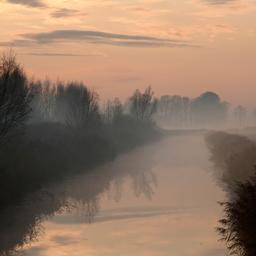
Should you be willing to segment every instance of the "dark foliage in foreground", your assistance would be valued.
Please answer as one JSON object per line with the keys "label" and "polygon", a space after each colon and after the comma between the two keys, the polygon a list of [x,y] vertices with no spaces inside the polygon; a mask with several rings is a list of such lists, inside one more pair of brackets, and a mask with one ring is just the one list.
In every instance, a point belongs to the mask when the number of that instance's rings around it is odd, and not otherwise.
{"label": "dark foliage in foreground", "polygon": [[217,229],[223,240],[226,243],[231,255],[254,256],[256,255],[256,168],[254,167],[256,162],[256,146],[254,141],[245,136],[235,134],[231,134],[223,132],[212,132],[206,136],[206,141],[211,154],[211,161],[213,162],[215,169],[215,174],[219,184],[226,190],[228,198],[227,202],[220,203],[224,209],[224,218],[220,220],[220,225]]}
{"label": "dark foliage in foreground", "polygon": [[221,226],[217,228],[218,231],[222,237],[222,238],[227,244],[227,246],[232,255],[252,256],[256,256],[256,176],[250,180],[245,183],[238,184],[236,189],[234,198],[230,202],[222,203],[221,204],[224,208],[225,216],[220,222]]}
{"label": "dark foliage in foreground", "polygon": [[16,61],[15,56],[10,53],[7,55],[3,55],[0,61],[0,145],[7,141],[10,136],[15,130],[17,128],[23,125],[30,110],[29,104],[31,99],[30,97],[27,79],[24,72],[20,66]]}

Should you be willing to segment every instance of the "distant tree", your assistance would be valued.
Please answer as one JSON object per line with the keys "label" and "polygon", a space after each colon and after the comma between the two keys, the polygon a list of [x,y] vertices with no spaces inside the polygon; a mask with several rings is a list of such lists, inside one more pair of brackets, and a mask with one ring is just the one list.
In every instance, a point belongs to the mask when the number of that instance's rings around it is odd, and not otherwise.
{"label": "distant tree", "polygon": [[138,90],[135,91],[133,95],[130,99],[130,109],[132,116],[136,119],[140,121],[152,121],[152,117],[155,112],[156,112],[157,108],[157,101],[153,96],[154,94],[150,86],[143,93]]}
{"label": "distant tree", "polygon": [[98,95],[90,90],[81,83],[72,82],[65,85],[66,84],[58,83],[56,91],[56,115],[59,121],[63,122],[68,125],[74,127],[85,126],[91,124],[96,121],[99,121],[99,112],[98,99]]}
{"label": "distant tree", "polygon": [[179,96],[172,96],[171,101],[171,111],[172,123],[176,125],[177,126],[181,126],[188,122],[187,121],[189,113],[189,106],[190,100],[187,98]]}
{"label": "distant tree", "polygon": [[247,114],[247,112],[246,108],[240,105],[238,106],[234,109],[234,116],[235,120],[240,124],[238,125],[242,125],[245,122]]}
{"label": "distant tree", "polygon": [[228,102],[222,102],[220,98],[216,93],[212,92],[205,92],[197,98],[192,101],[191,105],[191,109],[193,122],[197,124],[201,124],[208,125],[221,123],[225,121],[227,117],[228,106]]}
{"label": "distant tree", "polygon": [[26,76],[23,70],[17,62],[15,57],[13,53],[3,54],[0,60],[0,142],[2,142],[17,128],[21,127],[24,123],[30,111],[30,107],[29,105],[31,97],[30,96]]}
{"label": "distant tree", "polygon": [[123,116],[124,112],[124,108],[122,104],[118,98],[116,98],[112,101],[108,101],[106,104],[105,109],[103,114],[104,116],[104,121],[107,123],[112,123],[118,121]]}
{"label": "distant tree", "polygon": [[166,118],[170,115],[171,105],[171,96],[167,95],[163,95],[165,96],[161,96],[158,103],[158,115],[161,117]]}
{"label": "distant tree", "polygon": [[56,86],[49,81],[50,80],[46,80],[44,81],[38,81],[34,82],[33,80],[30,84],[31,92],[32,96],[33,94],[33,99],[31,103],[32,112],[30,116],[30,120],[33,122],[47,122],[56,121],[55,111],[56,91]]}
{"label": "distant tree", "polygon": [[183,121],[185,125],[190,125],[191,117],[191,99],[187,97],[183,97],[182,99],[183,103]]}
{"label": "distant tree", "polygon": [[166,123],[170,124],[173,126],[179,126],[188,125],[190,118],[190,102],[191,102],[189,98],[180,96],[178,95],[171,96],[167,95],[165,95],[160,98],[158,105],[157,118],[159,118]]}
{"label": "distant tree", "polygon": [[104,122],[108,124],[112,123],[113,116],[112,113],[112,103],[109,99],[109,101],[107,101],[103,107],[103,118]]}

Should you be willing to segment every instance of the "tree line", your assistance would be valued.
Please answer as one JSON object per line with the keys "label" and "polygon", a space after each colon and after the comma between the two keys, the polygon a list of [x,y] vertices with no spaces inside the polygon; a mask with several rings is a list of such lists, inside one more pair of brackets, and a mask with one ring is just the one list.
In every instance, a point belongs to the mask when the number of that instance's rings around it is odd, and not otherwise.
{"label": "tree line", "polygon": [[98,165],[115,158],[118,154],[130,150],[139,145],[159,138],[161,131],[155,124],[153,118],[156,108],[156,103],[153,91],[150,87],[144,91],[136,90],[130,98],[123,104],[118,98],[107,102],[102,106],[99,101],[99,97],[97,93],[86,86],[81,82],[43,81],[29,79],[13,54],[3,54],[0,60],[0,194],[0,208],[21,198],[27,194],[39,189],[48,183],[56,181],[66,177],[71,174],[83,171],[90,171]]}
{"label": "tree line", "polygon": [[[125,118],[142,123],[151,123],[155,122],[161,125],[167,125],[175,127],[189,127],[193,126],[208,127],[215,125],[221,125],[231,121],[237,125],[241,125],[245,124],[249,114],[245,107],[239,105],[235,109],[231,110],[229,103],[221,100],[220,96],[213,92],[206,92],[195,98],[186,97],[175,95],[174,96],[166,95],[156,98],[150,86],[143,92],[136,90],[130,98],[124,103],[117,98],[104,104],[104,106],[100,106],[98,94],[94,91],[85,86],[82,82],[63,82],[61,81],[53,82],[49,80],[41,81],[35,81],[28,79],[21,65],[17,63],[15,56],[11,53],[8,54],[3,54],[0,61],[0,144],[4,143],[9,138],[19,131],[23,129],[25,124],[46,123],[58,123],[63,124],[70,128],[77,128],[101,126],[119,122]],[[256,121],[256,110],[251,115]]]}
{"label": "tree line", "polygon": [[243,106],[239,105],[233,108],[228,102],[221,100],[220,96],[214,92],[208,91],[195,98],[183,97],[184,96],[174,95],[175,96],[167,95],[161,96],[158,100],[157,108],[157,112],[155,114],[155,120],[164,125],[175,127],[183,127],[181,128],[191,127],[208,128],[213,126],[220,125],[231,124],[235,126],[245,126],[252,123],[256,123],[256,109],[251,112]]}
{"label": "tree line", "polygon": [[124,104],[117,98],[112,101],[108,101],[104,107],[100,107],[98,94],[84,85],[82,82],[51,82],[50,80],[40,81],[29,80],[20,64],[18,64],[14,55],[10,54],[3,54],[0,61],[0,145],[22,129],[27,125],[45,123],[58,123],[73,129],[89,129],[120,122],[125,119],[139,123],[153,124],[153,115],[156,109],[156,102],[154,98],[154,93],[150,87],[143,92],[136,90],[133,95],[129,98],[128,103]]}

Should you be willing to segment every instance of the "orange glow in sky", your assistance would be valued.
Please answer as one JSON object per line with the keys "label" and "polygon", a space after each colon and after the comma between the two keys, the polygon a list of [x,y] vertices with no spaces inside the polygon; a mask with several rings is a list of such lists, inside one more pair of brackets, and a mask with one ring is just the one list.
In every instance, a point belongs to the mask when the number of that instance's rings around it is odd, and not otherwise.
{"label": "orange glow in sky", "polygon": [[179,94],[194,97],[207,90],[211,90],[218,93],[226,100],[234,104],[240,103],[249,106],[254,106],[256,91],[256,4],[255,0],[99,0],[76,0],[68,1],[54,0],[0,0],[0,22],[1,26],[0,43],[0,51],[13,48],[30,76],[37,78],[46,78],[68,80],[81,80],[99,93],[101,99],[112,98],[117,96],[123,99],[136,88],[144,88],[150,84],[158,95],[167,94]]}

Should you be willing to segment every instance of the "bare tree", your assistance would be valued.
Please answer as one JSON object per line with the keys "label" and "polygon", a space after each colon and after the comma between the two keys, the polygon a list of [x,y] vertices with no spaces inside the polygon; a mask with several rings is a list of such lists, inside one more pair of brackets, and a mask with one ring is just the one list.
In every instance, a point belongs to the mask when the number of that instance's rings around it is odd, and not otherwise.
{"label": "bare tree", "polygon": [[15,57],[11,52],[8,54],[3,54],[0,60],[0,141],[1,143],[18,127],[23,125],[30,111],[29,103],[30,99],[29,89],[28,89],[26,76],[23,70],[17,62]]}
{"label": "bare tree", "polygon": [[48,80],[43,81],[43,82],[39,80],[40,81],[32,81],[29,86],[31,90],[31,94],[33,95],[33,100],[31,101],[32,113],[30,116],[30,121],[33,122],[52,122],[56,121],[55,112],[55,104],[56,96],[55,98],[56,92],[56,86],[53,84]]}
{"label": "bare tree", "polygon": [[160,119],[166,121],[172,125],[173,126],[181,126],[187,124],[188,124],[190,112],[190,99],[185,97],[183,97],[176,95],[172,96],[166,95],[161,97],[159,103],[158,112]]}
{"label": "bare tree", "polygon": [[165,96],[161,96],[159,101],[158,108],[158,115],[162,118],[167,118],[169,116],[171,103],[171,99],[172,97],[168,95],[163,95]]}
{"label": "bare tree", "polygon": [[152,87],[147,87],[144,93],[142,93],[138,90],[135,91],[133,95],[130,99],[131,110],[131,114],[138,120],[143,121],[151,121],[152,119],[152,115],[156,112],[157,108],[157,100],[153,98],[154,93],[153,92],[151,88]]}
{"label": "bare tree", "polygon": [[116,98],[112,101],[108,101],[106,104],[104,111],[104,121],[107,123],[112,123],[118,121],[122,117],[124,112],[124,108],[122,104],[118,98]]}
{"label": "bare tree", "polygon": [[56,116],[63,122],[70,126],[74,127],[83,126],[98,120],[99,116],[98,95],[94,92],[85,87],[82,83],[77,83],[73,82],[65,85],[63,84],[58,84],[56,91],[56,112],[57,110]]}

